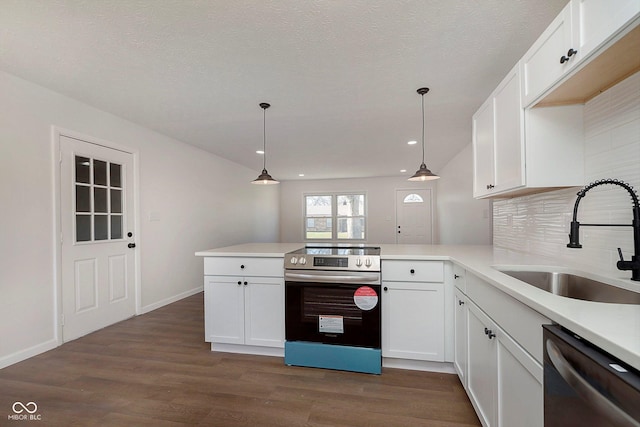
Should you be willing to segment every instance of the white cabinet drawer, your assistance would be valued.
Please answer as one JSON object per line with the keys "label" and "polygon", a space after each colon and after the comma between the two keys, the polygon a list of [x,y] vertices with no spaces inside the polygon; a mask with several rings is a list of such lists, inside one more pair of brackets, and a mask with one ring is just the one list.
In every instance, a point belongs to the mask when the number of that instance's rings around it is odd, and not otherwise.
{"label": "white cabinet drawer", "polygon": [[204,275],[216,275],[251,276],[274,277],[283,277],[284,263],[283,258],[269,258],[247,257],[204,257]]}
{"label": "white cabinet drawer", "polygon": [[444,261],[393,261],[383,261],[381,269],[382,277],[382,281],[422,282],[444,282]]}

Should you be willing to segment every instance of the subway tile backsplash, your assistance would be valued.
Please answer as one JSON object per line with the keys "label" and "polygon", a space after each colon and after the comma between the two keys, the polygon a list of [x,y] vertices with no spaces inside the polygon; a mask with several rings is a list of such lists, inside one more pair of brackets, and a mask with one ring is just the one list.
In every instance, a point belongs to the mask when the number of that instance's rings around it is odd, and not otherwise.
{"label": "subway tile backsplash", "polygon": [[[578,187],[509,199],[495,200],[493,204],[493,227],[494,245],[508,249],[570,261],[607,272],[616,272],[615,263],[618,259],[617,248],[621,248],[627,260],[633,253],[632,231],[630,227],[581,227],[580,234],[581,249],[567,249],[569,228]],[[640,73],[636,73],[588,102],[584,107],[585,145],[585,185],[596,180],[606,178],[616,178],[631,184],[636,190],[640,191]],[[578,219],[581,223],[631,224],[632,216],[630,196],[620,187],[607,185],[590,190],[580,204]]]}

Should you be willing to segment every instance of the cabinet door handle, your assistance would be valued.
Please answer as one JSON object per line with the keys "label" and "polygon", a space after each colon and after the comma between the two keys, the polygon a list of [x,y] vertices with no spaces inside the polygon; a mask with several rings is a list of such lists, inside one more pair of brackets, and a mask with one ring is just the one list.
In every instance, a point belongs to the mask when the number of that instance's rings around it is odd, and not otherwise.
{"label": "cabinet door handle", "polygon": [[248,282],[246,281],[244,281],[244,286],[247,286],[248,284]]}
{"label": "cabinet door handle", "polygon": [[237,284],[240,285],[242,284],[241,281],[238,281]]}
{"label": "cabinet door handle", "polygon": [[489,331],[488,338],[491,339],[495,337],[497,335],[490,330]]}
{"label": "cabinet door handle", "polygon": [[459,307],[460,306],[461,306],[465,304],[465,302],[461,300],[458,300]]}
{"label": "cabinet door handle", "polygon": [[413,269],[411,269],[410,272],[411,274],[415,274],[415,270]]}
{"label": "cabinet door handle", "polygon": [[486,189],[492,189],[496,187],[492,184],[488,184],[486,187]]}
{"label": "cabinet door handle", "polygon": [[385,286],[383,289],[385,292],[388,291],[388,287]]}
{"label": "cabinet door handle", "polygon": [[245,265],[241,265],[240,268],[243,269],[245,268]]}
{"label": "cabinet door handle", "polygon": [[460,276],[456,274],[454,274],[454,279],[456,279],[460,278]]}

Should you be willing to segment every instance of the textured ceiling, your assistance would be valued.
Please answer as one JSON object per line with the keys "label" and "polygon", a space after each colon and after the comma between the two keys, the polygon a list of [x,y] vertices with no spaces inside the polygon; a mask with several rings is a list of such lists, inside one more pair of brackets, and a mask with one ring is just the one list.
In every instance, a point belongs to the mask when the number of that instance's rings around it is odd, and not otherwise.
{"label": "textured ceiling", "polygon": [[267,111],[267,169],[278,180],[300,179],[297,174],[304,173],[306,179],[401,175],[401,168],[411,175],[421,163],[421,145],[407,146],[407,140],[420,140],[422,128],[418,87],[427,86],[432,90],[425,96],[426,128],[426,164],[436,173],[471,140],[471,115],[561,9],[568,0],[125,0],[0,0],[0,69],[256,170],[262,170],[262,157],[254,152],[262,147],[262,101],[273,104]]}

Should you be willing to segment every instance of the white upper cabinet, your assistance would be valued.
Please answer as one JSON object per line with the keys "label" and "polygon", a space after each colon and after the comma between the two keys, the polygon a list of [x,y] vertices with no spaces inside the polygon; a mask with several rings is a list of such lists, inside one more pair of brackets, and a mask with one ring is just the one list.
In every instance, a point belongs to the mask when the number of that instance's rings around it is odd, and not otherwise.
{"label": "white upper cabinet", "polygon": [[578,52],[578,60],[587,57],[619,30],[625,27],[636,17],[640,14],[640,0],[574,0],[571,2],[573,29],[572,42]]}
{"label": "white upper cabinet", "polygon": [[575,162],[575,158],[581,158],[583,151],[582,106],[574,106],[542,108],[526,110],[522,107],[521,74],[521,63],[517,63],[473,117],[474,187],[474,197],[479,198],[499,196],[519,192],[530,192],[541,188],[575,186],[583,185],[584,170],[581,162]]}
{"label": "white upper cabinet", "polygon": [[[640,13],[640,0],[572,0],[555,19],[525,54],[523,58],[523,106],[528,107],[538,103],[555,85],[578,72],[600,54],[606,57],[606,64],[596,64],[596,71],[582,75],[580,83],[569,87],[561,96],[545,100],[544,105],[560,104],[587,98],[584,94],[577,95],[570,92],[587,90],[582,88],[606,88],[629,75],[629,71],[637,68],[634,61],[630,58],[635,55],[622,47],[616,48],[614,43],[638,24]],[[627,40],[622,45],[631,46],[633,42]]]}
{"label": "white upper cabinet", "polygon": [[572,35],[572,22],[571,3],[569,3],[530,48],[522,59],[524,79],[523,89],[524,105],[529,106],[547,89],[560,79],[568,70],[576,64],[576,56],[573,52]]}
{"label": "white upper cabinet", "polygon": [[523,132],[523,111],[521,107],[520,70],[519,62],[503,80],[494,92],[473,117],[473,139],[475,171],[474,176],[474,197],[481,197],[524,185]]}

